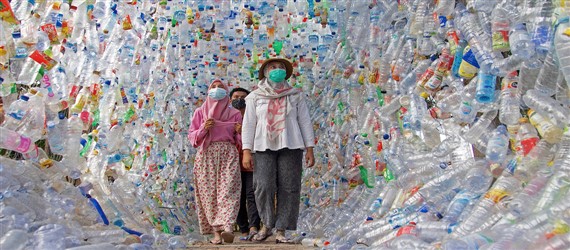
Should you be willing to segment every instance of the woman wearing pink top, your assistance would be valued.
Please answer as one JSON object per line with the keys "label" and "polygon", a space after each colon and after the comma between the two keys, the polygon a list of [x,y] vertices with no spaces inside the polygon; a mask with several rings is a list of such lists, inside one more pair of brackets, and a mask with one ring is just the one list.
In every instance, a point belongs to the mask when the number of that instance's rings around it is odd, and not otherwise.
{"label": "woman wearing pink top", "polygon": [[194,163],[196,206],[201,234],[209,234],[214,233],[214,237],[210,242],[214,244],[222,244],[222,239],[227,243],[232,243],[234,238],[232,227],[238,213],[241,185],[239,155],[236,145],[241,145],[241,124],[242,116],[239,111],[230,107],[227,86],[219,80],[215,80],[210,84],[206,100],[202,106],[195,110],[189,131],[189,139],[193,147],[199,148]]}

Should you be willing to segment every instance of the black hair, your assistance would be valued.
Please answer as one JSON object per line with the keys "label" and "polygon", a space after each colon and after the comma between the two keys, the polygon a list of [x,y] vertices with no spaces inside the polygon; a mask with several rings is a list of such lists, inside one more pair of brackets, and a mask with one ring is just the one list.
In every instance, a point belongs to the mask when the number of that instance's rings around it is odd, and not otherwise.
{"label": "black hair", "polygon": [[238,92],[238,91],[247,93],[249,95],[250,93],[251,92],[243,88],[239,87],[236,88],[232,89],[230,92],[229,98],[230,96],[230,99],[233,95],[233,93]]}

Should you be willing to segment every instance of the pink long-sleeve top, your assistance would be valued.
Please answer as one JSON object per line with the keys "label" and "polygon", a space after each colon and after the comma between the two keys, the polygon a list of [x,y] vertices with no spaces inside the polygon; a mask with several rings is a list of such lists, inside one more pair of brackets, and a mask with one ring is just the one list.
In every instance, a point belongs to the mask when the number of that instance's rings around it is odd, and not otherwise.
{"label": "pink long-sleeve top", "polygon": [[227,121],[220,121],[216,120],[214,126],[207,131],[204,127],[204,122],[208,119],[203,114],[201,108],[198,108],[194,113],[189,130],[188,138],[194,148],[202,147],[204,150],[212,142],[221,142],[226,141],[241,146],[241,135],[235,131],[235,124],[242,122],[242,116],[240,112],[236,112],[231,115]]}

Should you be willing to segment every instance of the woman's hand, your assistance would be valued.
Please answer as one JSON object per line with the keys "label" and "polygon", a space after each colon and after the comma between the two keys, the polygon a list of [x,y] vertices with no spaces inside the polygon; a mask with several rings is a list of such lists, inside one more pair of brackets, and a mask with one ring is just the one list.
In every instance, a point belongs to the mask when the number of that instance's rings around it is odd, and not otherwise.
{"label": "woman's hand", "polygon": [[238,134],[241,134],[241,130],[242,126],[240,123],[236,123],[234,127],[235,128],[235,132]]}
{"label": "woman's hand", "polygon": [[207,120],[206,120],[204,124],[204,129],[208,130],[214,126],[215,124],[215,120],[211,118]]}
{"label": "woman's hand", "polygon": [[252,170],[254,165],[251,151],[248,149],[244,150],[243,149],[243,154],[242,163],[243,167],[248,170]]}
{"label": "woman's hand", "polygon": [[313,167],[315,163],[314,152],[313,154],[313,149],[314,148],[311,147],[307,148],[307,151],[305,155],[305,162],[308,168]]}

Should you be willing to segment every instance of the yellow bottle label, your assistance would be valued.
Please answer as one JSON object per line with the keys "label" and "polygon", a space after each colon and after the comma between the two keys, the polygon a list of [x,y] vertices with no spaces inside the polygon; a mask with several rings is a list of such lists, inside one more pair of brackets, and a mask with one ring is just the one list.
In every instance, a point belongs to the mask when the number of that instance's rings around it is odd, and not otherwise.
{"label": "yellow bottle label", "polygon": [[554,228],[552,232],[552,233],[557,234],[565,234],[569,232],[570,232],[570,226],[563,221],[561,220],[557,220],[554,224]]}
{"label": "yellow bottle label", "polygon": [[490,199],[494,202],[497,203],[505,197],[508,196],[508,192],[506,190],[500,189],[493,189],[489,191],[488,191],[485,196],[486,199]]}
{"label": "yellow bottle label", "polygon": [[569,27],[567,28],[563,31],[563,33],[564,35],[569,36],[570,36],[570,27]]}

